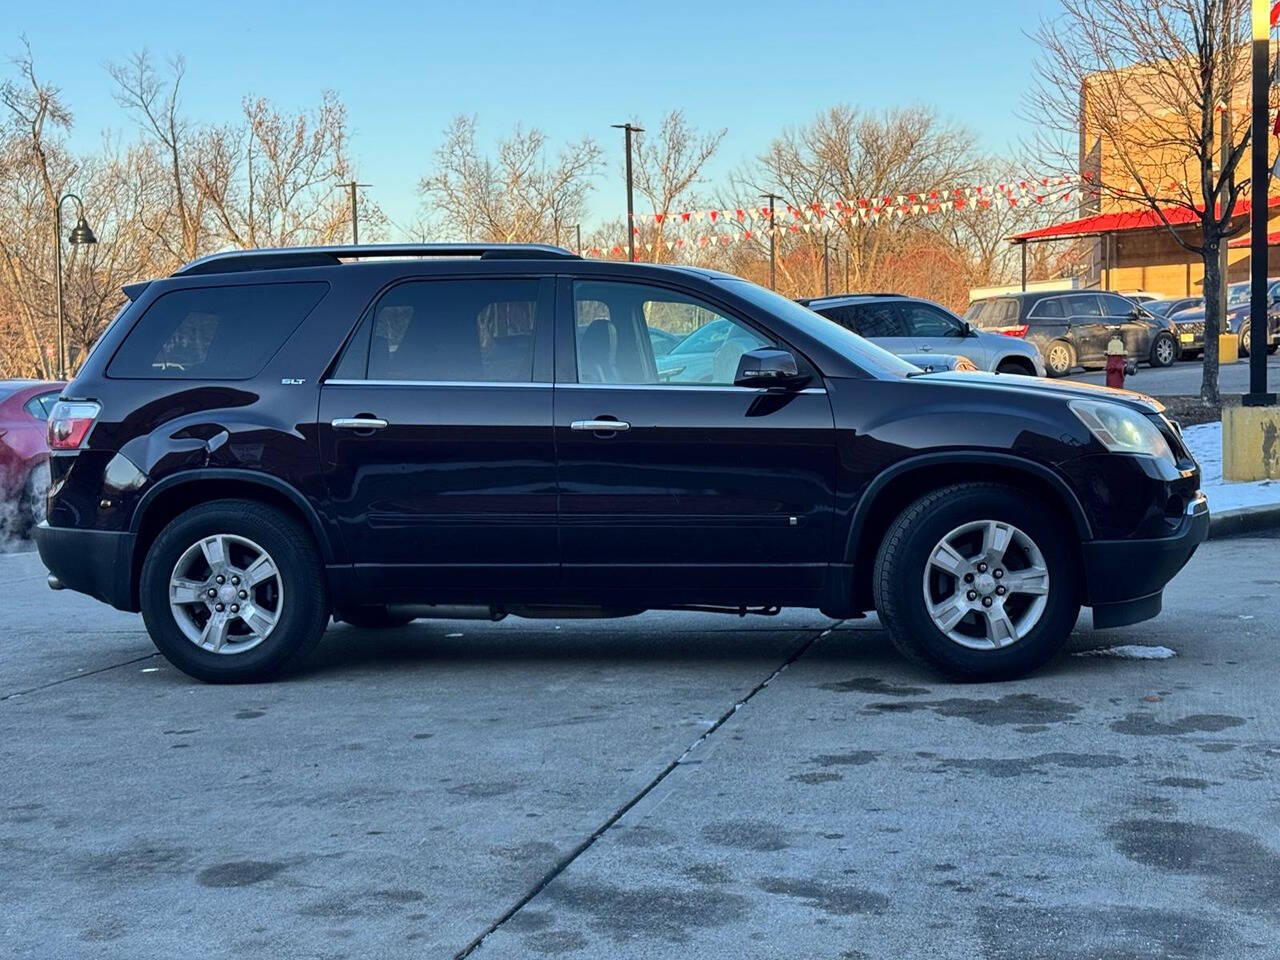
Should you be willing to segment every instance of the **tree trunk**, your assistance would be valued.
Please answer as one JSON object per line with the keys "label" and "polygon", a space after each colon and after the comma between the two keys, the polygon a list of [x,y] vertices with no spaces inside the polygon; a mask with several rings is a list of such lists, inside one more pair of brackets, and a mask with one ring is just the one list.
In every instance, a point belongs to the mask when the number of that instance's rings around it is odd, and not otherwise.
{"label": "tree trunk", "polygon": [[1203,371],[1201,398],[1207,403],[1216,404],[1220,401],[1219,386],[1219,343],[1218,338],[1222,323],[1220,307],[1220,293],[1226,278],[1221,275],[1219,259],[1219,244],[1226,241],[1220,238],[1205,242],[1202,253],[1204,269],[1203,292],[1205,300]]}

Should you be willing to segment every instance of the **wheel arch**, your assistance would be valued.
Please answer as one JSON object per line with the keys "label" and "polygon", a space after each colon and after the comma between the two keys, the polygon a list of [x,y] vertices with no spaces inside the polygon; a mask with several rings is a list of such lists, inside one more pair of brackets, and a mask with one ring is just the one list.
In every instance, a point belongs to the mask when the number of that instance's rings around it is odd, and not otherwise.
{"label": "wheel arch", "polygon": [[1019,488],[1061,507],[1068,517],[1077,536],[1074,552],[1078,563],[1084,565],[1080,542],[1093,539],[1092,527],[1083,506],[1066,481],[1044,465],[1012,455],[981,451],[956,451],[916,456],[900,462],[875,478],[858,501],[850,523],[843,561],[852,567],[854,605],[863,610],[872,609],[872,584],[874,552],[891,524],[906,506],[932,490],[967,482],[991,482]]}
{"label": "wheel arch", "polygon": [[315,509],[294,486],[274,476],[236,469],[203,468],[172,475],[159,481],[144,494],[134,511],[129,530],[135,536],[130,575],[130,589],[133,602],[137,604],[142,564],[150,546],[164,526],[186,509],[212,500],[245,499],[269,505],[292,517],[310,531],[325,565],[335,562],[333,545]]}

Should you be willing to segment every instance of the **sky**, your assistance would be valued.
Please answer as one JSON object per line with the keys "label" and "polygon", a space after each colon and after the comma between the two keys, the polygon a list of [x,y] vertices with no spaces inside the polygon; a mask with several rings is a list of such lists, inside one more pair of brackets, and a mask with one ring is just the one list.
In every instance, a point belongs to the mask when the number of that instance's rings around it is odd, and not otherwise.
{"label": "sky", "polygon": [[224,0],[210,5],[150,0],[64,0],[55,19],[45,5],[0,0],[0,53],[17,54],[26,35],[42,78],[59,86],[75,117],[72,146],[93,151],[106,130],[131,139],[136,130],[114,100],[105,65],[145,48],[160,62],[179,53],[187,60],[184,105],[194,121],[234,118],[245,95],[265,96],[289,111],[313,107],[327,88],[336,91],[347,106],[355,174],[395,223],[411,223],[422,206],[417,187],[452,115],[475,114],[486,147],[518,123],[543,129],[556,144],[591,134],[606,150],[607,165],[590,202],[597,220],[621,216],[625,209],[622,134],[609,126],[630,119],[655,125],[667,110],[680,109],[700,129],[728,129],[708,176],[723,176],[761,152],[775,135],[840,102],[871,110],[925,102],[972,131],[985,151],[1014,158],[1024,126],[1016,114],[1031,77],[1036,48],[1028,36],[1042,15],[1056,12],[1057,0],[985,0],[979,3],[805,0],[655,1],[631,5],[570,0],[435,3],[430,0],[369,0],[356,4]]}

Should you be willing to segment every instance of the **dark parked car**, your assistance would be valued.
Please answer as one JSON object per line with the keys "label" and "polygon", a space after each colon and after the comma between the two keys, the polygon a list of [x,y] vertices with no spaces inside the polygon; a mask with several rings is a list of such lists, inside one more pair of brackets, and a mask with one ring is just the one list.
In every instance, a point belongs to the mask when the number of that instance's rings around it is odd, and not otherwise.
{"label": "dark parked car", "polygon": [[[1252,330],[1250,323],[1250,282],[1244,281],[1228,285],[1227,311],[1223,325],[1223,332],[1236,334],[1239,338],[1239,356],[1248,356],[1251,349]],[[1197,298],[1199,308],[1184,310],[1175,316],[1184,358],[1198,357],[1204,350],[1204,333],[1205,313],[1202,298]],[[1267,353],[1274,353],[1280,345],[1280,279],[1268,279],[1268,336]]]}
{"label": "dark parked car", "polygon": [[[141,615],[158,649],[179,668],[205,681],[257,681],[300,661],[333,617],[366,627],[398,625],[416,617],[607,616],[658,608],[770,614],[783,606],[811,607],[842,619],[876,608],[899,649],[949,675],[974,679],[1019,676],[1061,649],[1084,603],[1098,628],[1134,623],[1159,613],[1163,588],[1208,532],[1198,467],[1158,405],[1134,393],[978,373],[927,374],[788,299],[735,277],[695,268],[582,260],[558,248],[530,246],[367,246],[218,254],[189,264],[170,277],[127,287],[130,300],[50,414],[53,490],[37,542],[55,588],[66,586]],[[734,368],[713,354],[711,380],[657,364],[646,325],[656,315],[678,330],[724,323],[743,334],[718,338]]]}
{"label": "dark parked car", "polygon": [[25,536],[34,525],[45,517],[45,497],[49,485],[48,450],[46,444],[47,416],[63,387],[63,383],[31,380],[0,380],[0,541],[12,536]]}
{"label": "dark parked car", "polygon": [[1142,304],[1148,311],[1159,316],[1169,318],[1176,318],[1178,314],[1189,310],[1202,309],[1204,302],[1203,297],[1197,296],[1187,296],[1172,298],[1151,300]]}
{"label": "dark parked car", "polygon": [[1028,340],[1039,348],[1050,376],[1065,376],[1078,366],[1092,367],[1105,365],[1107,343],[1119,334],[1130,360],[1163,367],[1173,364],[1179,357],[1178,328],[1174,321],[1151,313],[1126,297],[1110,292],[1082,291],[1055,291],[1006,294],[974,301],[964,318],[978,328]]}

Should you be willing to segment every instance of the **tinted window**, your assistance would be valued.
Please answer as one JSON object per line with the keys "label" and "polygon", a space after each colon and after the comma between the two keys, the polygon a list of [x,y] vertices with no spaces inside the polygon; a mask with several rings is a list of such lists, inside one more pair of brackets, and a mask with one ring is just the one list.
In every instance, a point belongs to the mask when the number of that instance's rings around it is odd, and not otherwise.
{"label": "tinted window", "polygon": [[1065,302],[1064,307],[1068,316],[1079,317],[1099,317],[1103,315],[1099,304],[1098,296],[1091,295],[1076,295],[1064,298]]}
{"label": "tinted window", "polygon": [[882,338],[903,337],[908,334],[903,325],[902,315],[896,303],[885,302],[883,303],[866,303],[849,308],[853,318],[852,329],[861,336],[869,338]]}
{"label": "tinted window", "polygon": [[[746,325],[724,315],[714,307],[677,292],[642,284],[579,281],[574,283],[574,305],[579,382],[619,384],[686,384],[733,385],[740,357],[747,351],[769,345],[770,341]],[[655,347],[655,339],[663,334],[681,338],[664,356]]]}
{"label": "tinted window", "polygon": [[980,329],[996,329],[1019,324],[1019,302],[1013,298],[993,298],[972,304],[965,316],[972,324]]}
{"label": "tinted window", "polygon": [[1038,319],[1061,319],[1065,318],[1064,303],[1063,298],[1051,298],[1038,301],[1033,307],[1029,316]]}
{"label": "tinted window", "polygon": [[180,290],[162,295],[147,310],[108,365],[108,376],[120,378],[151,378],[221,380],[246,379],[257,375],[329,289],[326,283],[281,283],[214,287]]}
{"label": "tinted window", "polygon": [[920,338],[941,338],[963,336],[964,330],[958,319],[937,308],[925,303],[905,301],[900,304],[905,323],[905,327],[908,335]]}
{"label": "tinted window", "polygon": [[335,372],[340,379],[360,379],[359,360],[367,348],[366,379],[381,380],[453,382],[531,382],[539,284],[538,279],[416,280],[396,285],[380,298],[366,322],[371,334],[366,346],[361,331],[353,340]]}
{"label": "tinted window", "polygon": [[1124,297],[1112,294],[1101,294],[1101,300],[1107,316],[1120,317],[1129,315],[1135,309],[1136,303]]}

